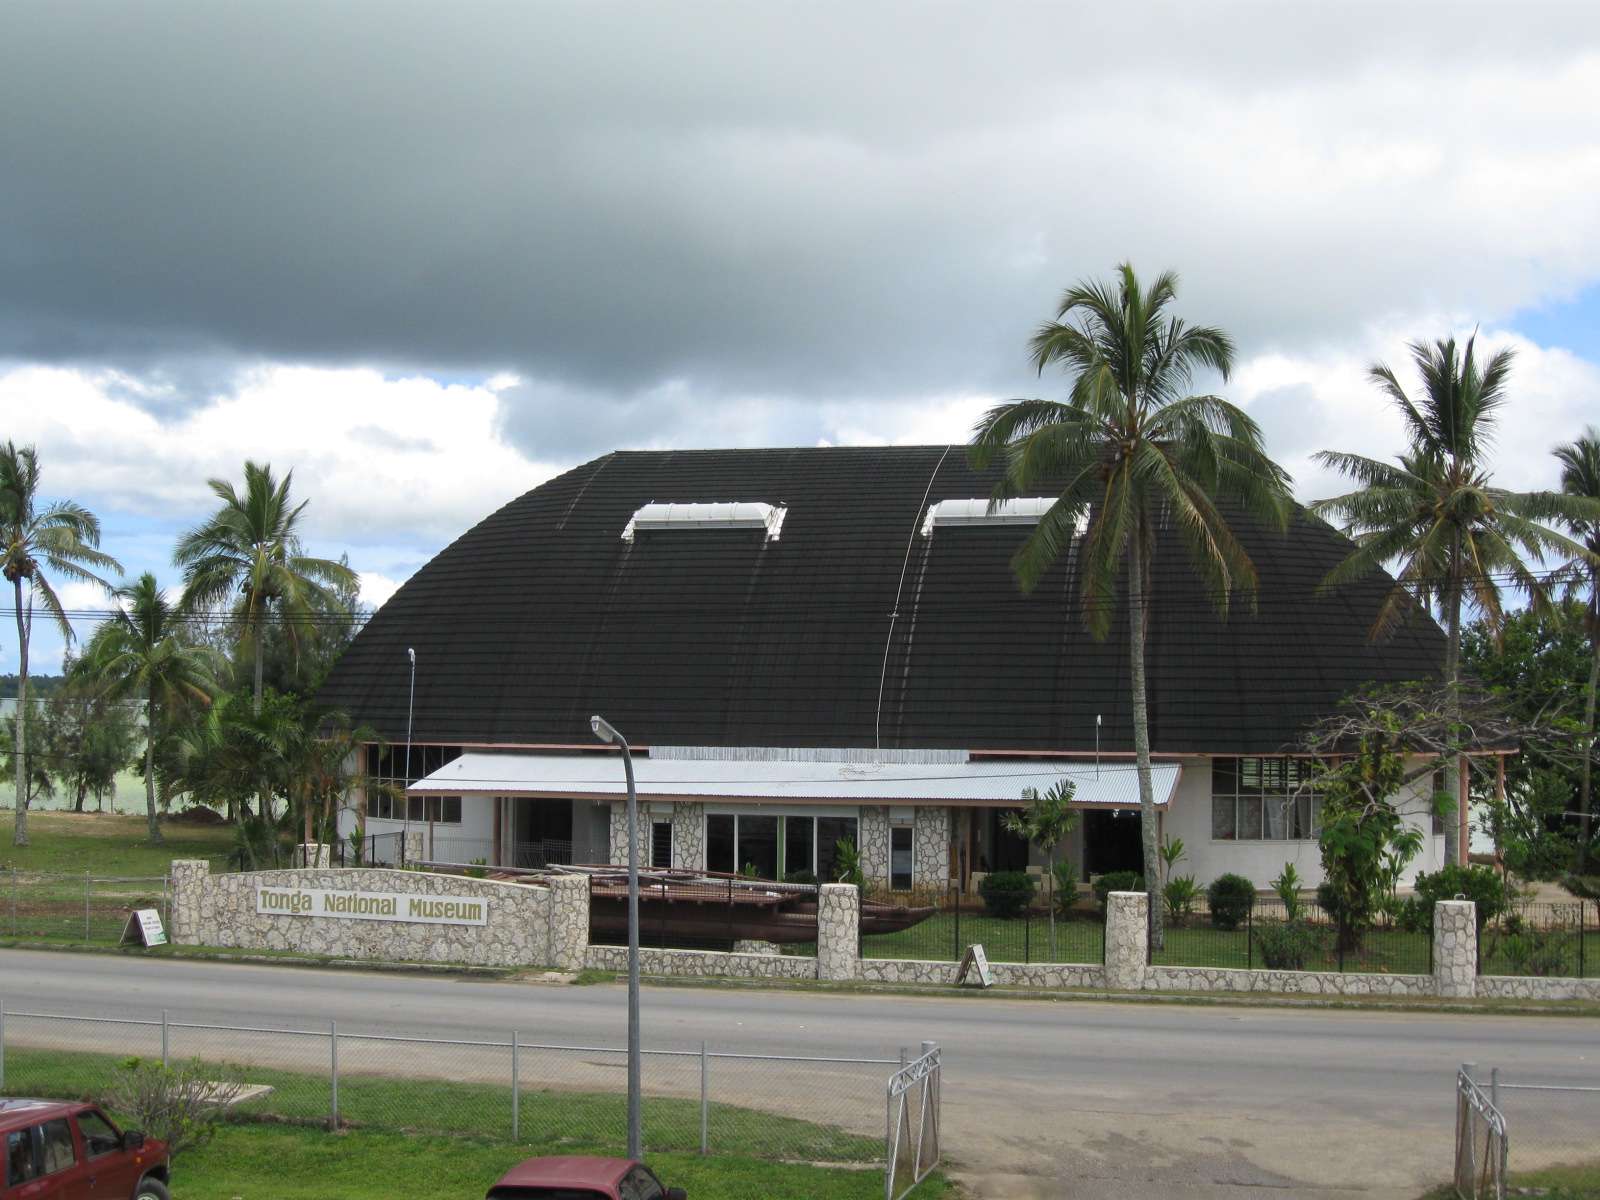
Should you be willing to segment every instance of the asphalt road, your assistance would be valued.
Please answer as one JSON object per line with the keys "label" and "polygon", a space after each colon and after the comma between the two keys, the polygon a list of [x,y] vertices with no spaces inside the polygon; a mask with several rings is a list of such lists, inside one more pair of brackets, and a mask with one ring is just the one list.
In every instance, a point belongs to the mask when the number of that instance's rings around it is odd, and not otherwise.
{"label": "asphalt road", "polygon": [[[1454,1070],[1464,1060],[1501,1068],[1509,1078],[1600,1085],[1600,1021],[1580,1018],[1015,1000],[986,997],[907,997],[662,987],[644,993],[644,1040],[647,1048],[694,1049],[704,1038],[719,1049],[752,1053],[883,1057],[927,1039],[943,1046],[945,1147],[980,1195],[1134,1197],[1374,1196],[1406,1200],[1448,1175],[1452,1142]],[[126,1017],[155,1017],[276,1027],[321,1028],[335,1018],[342,1032],[462,1038],[501,1037],[515,1027],[527,1038],[620,1046],[624,1035],[625,991],[611,984],[589,987],[392,974],[0,950],[0,999],[8,1009]],[[1561,1122],[1571,1121],[1574,1144],[1600,1126],[1600,1097],[1594,1103],[1541,1112],[1539,1133],[1558,1143]]]}

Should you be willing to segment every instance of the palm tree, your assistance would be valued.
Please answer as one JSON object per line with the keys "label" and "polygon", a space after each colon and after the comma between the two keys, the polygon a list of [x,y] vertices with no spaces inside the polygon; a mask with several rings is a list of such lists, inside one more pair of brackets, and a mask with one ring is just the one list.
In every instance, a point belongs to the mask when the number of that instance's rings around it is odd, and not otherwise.
{"label": "palm tree", "polygon": [[[59,627],[69,645],[74,633],[45,569],[69,580],[95,583],[111,591],[111,585],[93,571],[121,571],[118,561],[99,550],[100,524],[94,513],[71,501],[61,500],[41,506],[38,495],[40,472],[36,450],[31,446],[18,448],[9,439],[0,450],[0,570],[13,587],[19,656],[19,686],[13,757],[16,771],[17,796],[13,845],[29,845],[27,830],[28,795],[27,786],[28,655],[33,600],[37,599]],[[24,603],[24,580],[29,591]]]}
{"label": "palm tree", "polygon": [[115,698],[136,694],[146,697],[146,730],[145,775],[149,837],[151,844],[163,841],[157,817],[155,752],[173,713],[188,703],[208,704],[215,691],[213,661],[209,651],[184,639],[176,612],[165,598],[153,574],[146,572],[134,583],[117,589],[114,596],[122,603],[115,617],[99,628],[76,667],[79,673]]}
{"label": "palm tree", "polygon": [[[1417,603],[1442,613],[1447,639],[1444,672],[1449,713],[1458,725],[1462,611],[1468,602],[1477,608],[1493,630],[1502,622],[1501,583],[1508,581],[1527,592],[1535,606],[1547,603],[1545,584],[1525,559],[1586,552],[1542,521],[1583,517],[1585,501],[1551,492],[1515,493],[1493,486],[1485,460],[1498,411],[1504,403],[1513,354],[1509,349],[1496,353],[1480,371],[1472,338],[1460,350],[1454,338],[1409,346],[1425,389],[1414,401],[1387,365],[1375,364],[1368,374],[1401,410],[1411,445],[1393,464],[1345,452],[1321,451],[1315,459],[1354,479],[1360,489],[1312,504],[1312,512],[1336,519],[1357,546],[1328,576],[1323,586],[1337,586],[1398,562],[1394,585],[1373,626],[1374,638],[1394,630]],[[1446,823],[1446,860],[1452,864],[1464,859],[1456,820]],[[1450,756],[1448,779],[1460,780],[1463,760],[1459,750]]]}
{"label": "palm tree", "polygon": [[339,589],[354,588],[359,577],[342,562],[304,555],[297,527],[307,503],[291,504],[292,471],[276,482],[270,466],[246,461],[243,494],[223,479],[207,481],[223,505],[209,520],[180,538],[173,562],[184,569],[183,607],[189,611],[217,606],[236,593],[235,613],[242,641],[248,642],[254,670],[253,705],[259,712],[263,691],[262,633],[268,620],[278,619],[294,647],[306,636],[315,637],[315,613],[332,609]]}
{"label": "palm tree", "polygon": [[1147,583],[1160,523],[1174,524],[1219,611],[1225,613],[1233,592],[1254,593],[1255,568],[1215,502],[1225,496],[1281,528],[1289,515],[1288,476],[1263,452],[1260,431],[1248,415],[1219,396],[1188,394],[1196,369],[1214,370],[1226,379],[1233,363],[1233,342],[1218,328],[1188,325],[1168,312],[1178,287],[1175,274],[1164,273],[1145,291],[1130,265],[1122,264],[1113,284],[1081,283],[1064,293],[1054,321],[1042,325],[1030,343],[1037,371],[1058,363],[1073,374],[1068,401],[1013,400],[989,410],[976,429],[969,456],[979,469],[1002,456],[1006,471],[994,494],[995,502],[1044,485],[1057,497],[1012,561],[1022,589],[1030,591],[1072,542],[1079,522],[1086,519],[1078,561],[1081,601],[1088,628],[1097,639],[1109,634],[1119,581],[1125,570],[1134,736],[1152,947],[1162,945],[1159,857],[1151,768],[1144,652],[1150,609]]}
{"label": "palm tree", "polygon": [[[1585,699],[1584,752],[1581,768],[1579,801],[1580,827],[1576,874],[1586,874],[1591,835],[1592,769],[1595,747],[1597,691],[1600,687],[1600,514],[1574,519],[1564,517],[1563,522],[1575,538],[1582,541],[1590,557],[1571,564],[1572,574],[1588,589],[1585,622],[1591,646],[1591,666]],[[1564,494],[1587,499],[1600,508],[1600,431],[1591,425],[1579,439],[1557,447],[1554,452],[1562,466],[1561,483]]]}

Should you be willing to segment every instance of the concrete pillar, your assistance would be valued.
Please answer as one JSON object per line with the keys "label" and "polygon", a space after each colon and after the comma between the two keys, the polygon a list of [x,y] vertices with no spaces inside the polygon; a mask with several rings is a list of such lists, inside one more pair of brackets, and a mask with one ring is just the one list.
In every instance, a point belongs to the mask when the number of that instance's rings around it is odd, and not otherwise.
{"label": "concrete pillar", "polygon": [[1112,892],[1108,894],[1105,933],[1105,965],[1106,987],[1118,990],[1139,990],[1143,987],[1148,961],[1148,894],[1143,892]]}
{"label": "concrete pillar", "polygon": [[407,863],[422,861],[427,859],[426,842],[426,829],[412,829],[404,834],[404,856]]}
{"label": "concrete pillar", "polygon": [[[623,866],[627,865],[630,838],[627,819],[627,807],[625,801],[610,805],[609,836],[609,864]],[[644,821],[643,804],[639,808],[639,821]],[[642,866],[645,861],[642,856],[640,861]]]}
{"label": "concrete pillar", "polygon": [[859,976],[860,891],[852,884],[823,884],[819,890],[817,954],[817,978],[824,980],[853,980]]}
{"label": "concrete pillar", "polygon": [[171,892],[170,901],[170,937],[174,944],[200,944],[200,931],[204,900],[204,893],[210,877],[210,863],[205,860],[172,860],[169,870]]}
{"label": "concrete pillar", "polygon": [[1439,997],[1470,998],[1476,994],[1477,960],[1478,953],[1475,902],[1462,900],[1436,901],[1433,917],[1433,962],[1435,982]]}
{"label": "concrete pillar", "polygon": [[590,881],[587,875],[556,875],[551,878],[550,928],[549,939],[551,963],[558,970],[575,971],[583,969],[589,944],[590,918]]}
{"label": "concrete pillar", "polygon": [[943,807],[916,807],[914,814],[913,845],[913,886],[919,889],[929,889],[942,892],[949,887],[950,865],[949,847],[950,839],[950,809]]}
{"label": "concrete pillar", "polygon": [[672,809],[673,867],[680,870],[701,871],[705,869],[704,834],[704,804],[677,802]]}
{"label": "concrete pillar", "polygon": [[331,855],[331,847],[324,843],[301,843],[297,849],[297,861],[301,867],[324,869],[330,867]]}

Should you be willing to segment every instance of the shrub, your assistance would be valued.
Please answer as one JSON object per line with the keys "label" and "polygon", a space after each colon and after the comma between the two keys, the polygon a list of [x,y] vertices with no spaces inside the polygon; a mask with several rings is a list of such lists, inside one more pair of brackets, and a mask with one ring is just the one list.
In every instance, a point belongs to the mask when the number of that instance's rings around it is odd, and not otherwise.
{"label": "shrub", "polygon": [[1477,927],[1480,938],[1486,924],[1508,910],[1508,898],[1504,881],[1494,869],[1486,866],[1452,864],[1432,873],[1422,872],[1416,877],[1415,894],[1421,906],[1425,908],[1427,927],[1431,928],[1433,906],[1437,901],[1454,899],[1458,894],[1475,902]]}
{"label": "shrub", "polygon": [[172,1158],[210,1142],[229,1106],[237,1099],[244,1086],[237,1068],[209,1066],[196,1059],[169,1065],[134,1057],[122,1062],[112,1077],[104,1101],[109,1108],[125,1116],[131,1126],[167,1143]]}
{"label": "shrub", "polygon": [[1316,894],[1318,906],[1326,913],[1329,919],[1337,923],[1342,923],[1341,919],[1343,906],[1338,889],[1332,883],[1324,882],[1317,887]]}
{"label": "shrub", "polygon": [[1194,876],[1187,875],[1170,878],[1163,889],[1163,899],[1169,916],[1175,921],[1191,914],[1194,905],[1200,894],[1200,889]]}
{"label": "shrub", "polygon": [[1301,920],[1280,921],[1264,922],[1253,926],[1256,948],[1265,967],[1275,970],[1304,970],[1308,959],[1319,956],[1325,948],[1321,931]]}
{"label": "shrub", "polygon": [[809,870],[799,870],[791,872],[784,876],[784,882],[795,884],[815,885],[818,881],[816,874]]}
{"label": "shrub", "polygon": [[1500,936],[1484,946],[1485,958],[1498,956],[1512,976],[1551,976],[1576,974],[1576,952],[1571,930],[1539,928],[1529,923],[1519,914],[1512,914],[1505,919]]}
{"label": "shrub", "polygon": [[1423,902],[1413,895],[1400,900],[1393,905],[1392,917],[1395,924],[1403,931],[1410,933],[1431,933],[1432,921],[1432,902]]}
{"label": "shrub", "polygon": [[487,859],[483,857],[476,857],[471,860],[471,864],[463,873],[468,877],[479,879],[488,878]]}
{"label": "shrub", "polygon": [[1064,917],[1068,915],[1078,900],[1077,886],[1078,882],[1077,870],[1071,863],[1062,861],[1055,864],[1053,871],[1054,902],[1057,914]]}
{"label": "shrub", "polygon": [[1235,873],[1225,873],[1212,882],[1207,891],[1211,922],[1216,929],[1227,931],[1235,930],[1245,921],[1253,905],[1255,897],[1255,887],[1249,879]]}
{"label": "shrub", "polygon": [[861,865],[861,858],[859,850],[854,840],[849,838],[839,838],[835,844],[835,869],[837,882],[852,884],[865,891],[865,880]]}
{"label": "shrub", "polygon": [[1303,912],[1303,901],[1300,894],[1303,884],[1293,863],[1285,863],[1281,874],[1271,881],[1271,886],[1285,908],[1285,919],[1292,922],[1301,919]]}
{"label": "shrub", "polygon": [[1145,891],[1145,883],[1142,875],[1134,871],[1119,871],[1107,873],[1098,877],[1093,884],[1093,890],[1103,914],[1106,909],[1109,893],[1116,891]]}
{"label": "shrub", "polygon": [[1033,899],[1037,886],[1034,876],[1022,871],[989,872],[979,885],[979,891],[989,915],[994,917],[1009,918],[1018,916],[1026,909]]}

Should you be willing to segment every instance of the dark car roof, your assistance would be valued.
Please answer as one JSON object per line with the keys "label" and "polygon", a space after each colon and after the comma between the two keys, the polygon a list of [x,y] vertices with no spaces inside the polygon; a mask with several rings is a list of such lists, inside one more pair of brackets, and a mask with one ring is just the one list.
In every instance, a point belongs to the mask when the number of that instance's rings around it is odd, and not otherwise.
{"label": "dark car roof", "polygon": [[[1126,615],[1118,599],[1107,639],[1093,639],[1082,621],[1075,552],[1066,552],[1030,595],[1018,590],[1010,560],[1030,530],[1011,526],[921,528],[930,503],[989,496],[997,476],[970,468],[963,446],[616,452],[553,479],[485,518],[415,574],[375,615],[334,667],[321,698],[395,743],[408,737],[408,648],[416,648],[414,740],[429,743],[542,746],[590,743],[589,714],[602,712],[637,745],[808,746],[1117,752],[1132,749]],[[1276,753],[1360,685],[1436,676],[1444,658],[1444,636],[1419,612],[1381,643],[1368,636],[1393,580],[1380,573],[1330,591],[1319,586],[1354,547],[1339,532],[1300,509],[1281,533],[1227,504],[1221,506],[1259,572],[1259,594],[1220,618],[1191,566],[1181,532],[1163,517],[1156,534],[1147,658],[1151,742],[1158,753]],[[622,537],[633,513],[649,502],[759,502],[787,507],[779,536],[692,528]]]}
{"label": "dark car roof", "polygon": [[502,1176],[495,1186],[550,1187],[585,1185],[590,1186],[613,1186],[635,1165],[635,1160],[592,1156],[551,1156],[525,1160]]}
{"label": "dark car roof", "polygon": [[35,1124],[43,1120],[70,1115],[88,1107],[82,1102],[67,1102],[52,1100],[21,1098],[0,1098],[0,1130],[7,1130]]}

